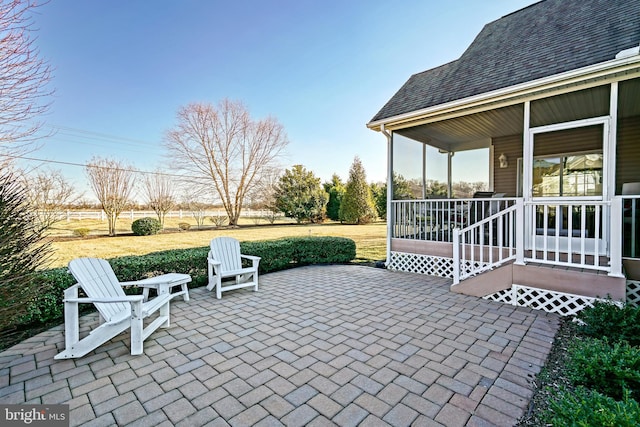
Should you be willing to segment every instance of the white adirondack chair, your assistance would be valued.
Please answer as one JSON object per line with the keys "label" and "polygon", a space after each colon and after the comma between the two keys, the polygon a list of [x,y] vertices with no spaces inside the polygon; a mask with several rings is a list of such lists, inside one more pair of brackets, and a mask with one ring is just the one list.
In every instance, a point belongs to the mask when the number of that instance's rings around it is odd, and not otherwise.
{"label": "white adirondack chair", "polygon": [[[55,356],[54,359],[80,358],[127,329],[131,328],[131,355],[143,354],[143,341],[160,327],[170,327],[170,302],[173,297],[183,295],[185,291],[170,293],[171,284],[175,284],[176,274],[164,275],[174,280],[165,283],[162,292],[158,291],[158,296],[148,301],[144,295],[127,296],[122,289],[122,285],[133,285],[144,286],[145,282],[151,284],[153,289],[159,290],[158,284],[163,282],[162,276],[137,282],[119,282],[107,260],[92,258],[80,258],[70,261],[68,269],[78,282],[64,291],[65,331],[65,350]],[[82,339],[79,339],[79,303],[93,303],[104,322]],[[144,319],[158,311],[158,317],[144,328]],[[83,288],[87,298],[78,298],[78,288]],[[180,275],[184,284],[192,279],[187,275]]]}
{"label": "white adirondack chair", "polygon": [[[245,255],[241,254],[239,241],[233,238],[227,237],[219,237],[210,241],[210,250],[208,254],[208,281],[207,289],[211,291],[215,286],[216,290],[216,296],[219,300],[222,296],[222,292],[230,290],[253,286],[256,292],[258,289],[258,269],[260,257]],[[223,285],[223,278],[234,277],[236,282],[232,284]],[[242,258],[250,260],[252,265],[249,267],[242,268]]]}

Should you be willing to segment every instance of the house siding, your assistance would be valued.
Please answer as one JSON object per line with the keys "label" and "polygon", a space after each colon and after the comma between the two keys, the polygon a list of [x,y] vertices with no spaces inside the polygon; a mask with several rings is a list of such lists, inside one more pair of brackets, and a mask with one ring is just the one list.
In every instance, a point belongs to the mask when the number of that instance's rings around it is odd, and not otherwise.
{"label": "house siding", "polygon": [[618,124],[618,133],[616,163],[616,194],[621,194],[622,184],[626,182],[640,182],[640,116],[621,119]]}
{"label": "house siding", "polygon": [[[493,190],[497,193],[505,193],[505,197],[516,197],[517,183],[517,160],[523,157],[523,147],[522,134],[509,136],[494,138],[492,142],[494,147],[493,154],[494,174],[494,186]],[[499,156],[504,153],[508,160],[508,168],[499,168]]]}

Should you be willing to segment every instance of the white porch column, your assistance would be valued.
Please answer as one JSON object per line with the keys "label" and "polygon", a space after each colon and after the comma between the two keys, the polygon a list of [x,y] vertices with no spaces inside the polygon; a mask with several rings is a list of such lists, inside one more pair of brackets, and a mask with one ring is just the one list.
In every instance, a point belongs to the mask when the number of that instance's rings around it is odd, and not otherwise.
{"label": "white porch column", "polygon": [[612,197],[610,210],[611,214],[610,227],[611,231],[610,236],[610,269],[609,276],[618,277],[625,277],[622,271],[622,253],[623,217],[623,205],[621,196]]}
{"label": "white porch column", "polygon": [[385,136],[387,140],[387,192],[386,215],[387,230],[386,243],[386,257],[385,266],[388,267],[391,260],[391,239],[393,227],[392,202],[393,196],[393,141],[392,134],[386,130],[383,123],[381,126],[381,131]]}
{"label": "white porch column", "polygon": [[[616,185],[616,164],[618,108],[618,82],[612,82],[610,91],[609,122],[604,124],[604,131],[608,131],[608,136],[604,135],[604,145],[603,167],[606,174],[606,185],[602,189],[602,196],[604,201],[613,201],[615,195]],[[612,204],[603,214],[603,225],[602,236],[604,241],[609,243],[609,248],[611,262],[614,262],[613,257],[613,250],[615,245],[619,246],[621,242],[616,243],[616,238],[615,234],[623,231],[622,228],[614,228],[616,221],[622,219],[622,210],[616,219]],[[621,251],[616,262],[621,263]],[[610,215],[605,215],[608,209]]]}
{"label": "white porch column", "polygon": [[608,156],[604,157],[605,163],[603,166],[608,175],[607,180],[608,184],[607,189],[603,188],[603,192],[608,192],[603,195],[604,200],[611,200],[615,194],[616,182],[616,164],[617,138],[618,98],[618,82],[613,82],[611,85],[610,98],[610,108],[609,106],[610,120],[609,133],[607,141],[608,143],[606,148]]}
{"label": "white porch column", "polygon": [[525,230],[524,223],[525,219],[523,198],[517,198],[516,201],[516,221],[515,223],[516,227],[515,231],[516,249],[516,259],[514,263],[518,265],[525,265],[524,258],[524,242]]}
{"label": "white porch column", "polygon": [[427,148],[427,144],[423,142],[422,153],[422,199],[426,199],[427,171],[426,164]]}
{"label": "white porch column", "polygon": [[452,158],[455,153],[453,152],[447,152],[448,163],[447,164],[447,179],[448,185],[447,189],[448,193],[448,198],[451,199],[452,197]]}
{"label": "white porch column", "polygon": [[[533,137],[530,131],[530,122],[531,106],[530,101],[524,101],[523,137],[522,187],[522,196],[525,203],[531,200],[532,194],[532,179],[533,157]],[[531,209],[523,209],[522,222],[520,226],[523,230],[522,245],[522,249],[524,252],[524,247],[529,245],[528,240],[532,233],[529,229],[533,223],[533,218],[530,217]]]}

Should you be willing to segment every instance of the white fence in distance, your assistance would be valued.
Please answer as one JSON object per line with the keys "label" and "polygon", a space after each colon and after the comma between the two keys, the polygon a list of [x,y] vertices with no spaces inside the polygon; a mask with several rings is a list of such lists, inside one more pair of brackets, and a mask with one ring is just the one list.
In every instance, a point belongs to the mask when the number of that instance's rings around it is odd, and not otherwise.
{"label": "white fence in distance", "polygon": [[[100,210],[86,210],[82,211],[76,210],[67,210],[66,213],[66,221],[90,219],[106,221],[106,215],[104,211]],[[148,217],[157,218],[155,211],[128,210],[121,213],[119,219],[129,219],[132,221],[139,218]],[[250,218],[273,216],[273,212],[266,210],[261,210],[243,209],[241,213],[241,217]],[[192,212],[185,210],[177,210],[167,212],[166,218],[173,218],[186,219],[193,218]],[[227,215],[223,208],[218,210],[209,210],[204,212],[203,217],[226,217]],[[283,216],[281,212],[274,215],[277,217]]]}

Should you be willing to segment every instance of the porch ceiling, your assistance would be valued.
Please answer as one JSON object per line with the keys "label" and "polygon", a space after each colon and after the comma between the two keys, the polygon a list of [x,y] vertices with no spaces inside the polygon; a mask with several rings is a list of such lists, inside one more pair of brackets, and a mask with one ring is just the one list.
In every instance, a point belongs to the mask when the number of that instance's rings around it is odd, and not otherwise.
{"label": "porch ceiling", "polygon": [[419,141],[446,151],[460,151],[491,146],[491,138],[517,134],[522,132],[524,116],[522,104],[511,106],[432,123],[395,131],[406,137]]}
{"label": "porch ceiling", "polygon": [[[519,134],[523,132],[524,112],[523,103],[510,106],[407,128],[396,130],[398,134],[443,150],[453,152],[486,147],[490,146],[492,138]],[[536,100],[532,102],[531,127],[604,115],[608,114],[609,104],[609,86],[605,85],[588,89]],[[620,82],[618,115],[622,118],[640,115],[640,78]]]}

